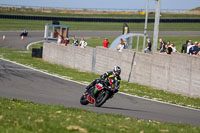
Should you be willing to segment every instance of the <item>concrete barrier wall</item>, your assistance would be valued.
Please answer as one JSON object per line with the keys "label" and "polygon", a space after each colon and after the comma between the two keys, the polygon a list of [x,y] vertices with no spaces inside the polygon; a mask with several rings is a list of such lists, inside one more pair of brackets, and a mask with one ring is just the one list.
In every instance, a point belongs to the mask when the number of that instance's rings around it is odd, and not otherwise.
{"label": "concrete barrier wall", "polygon": [[172,54],[171,60],[169,73],[170,73],[169,81],[169,85],[168,87],[169,91],[175,92],[176,93],[180,93],[186,95],[190,94],[190,90],[191,68],[191,60],[192,60],[191,56],[181,54],[174,54],[173,56]]}
{"label": "concrete barrier wall", "polygon": [[[54,44],[45,43],[43,50],[43,59],[49,62],[71,67],[79,69],[83,71],[94,72],[99,74],[103,74],[104,72],[112,70],[113,66],[117,65],[121,67],[122,71],[121,76],[122,80],[128,81],[154,87],[155,88],[164,90],[188,96],[196,97],[200,97],[200,58],[182,54],[176,54],[168,55],[155,53],[147,54],[139,52],[135,53],[134,51],[130,50],[124,50],[121,52],[116,51],[107,49],[102,47],[98,47],[94,48],[88,47],[84,49],[83,48],[75,47],[70,45],[66,47]],[[129,74],[131,75],[129,80]]]}
{"label": "concrete barrier wall", "polygon": [[43,55],[43,59],[46,61],[57,64],[74,68],[79,69],[85,71],[91,72],[92,68],[92,61],[93,51],[94,49],[90,47],[84,48],[85,49],[78,47],[74,47],[70,45],[66,47],[67,46],[56,45],[58,44],[52,43],[45,43],[44,46]]}
{"label": "concrete barrier wall", "polygon": [[131,69],[131,65],[134,52],[130,50],[125,50],[122,52],[120,52],[103,48],[104,47],[97,47],[96,50],[96,57],[95,72],[99,74],[106,73],[104,72],[109,71],[113,69],[113,66],[117,65],[121,67],[122,70],[121,77],[123,80],[128,81],[129,74]]}

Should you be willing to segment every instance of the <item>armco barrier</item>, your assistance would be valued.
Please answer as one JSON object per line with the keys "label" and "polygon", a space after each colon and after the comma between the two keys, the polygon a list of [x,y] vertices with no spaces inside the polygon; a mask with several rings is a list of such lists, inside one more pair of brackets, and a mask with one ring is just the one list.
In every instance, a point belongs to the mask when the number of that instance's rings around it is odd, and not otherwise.
{"label": "armco barrier", "polygon": [[141,84],[168,91],[193,97],[200,97],[200,58],[182,54],[176,54],[168,55],[155,53],[149,54],[138,52],[137,53],[131,50],[124,50],[121,52],[100,47],[93,48],[89,47],[83,49],[83,48],[72,46],[71,45],[65,46],[61,46],[54,43],[45,43],[43,47],[43,59],[49,62],[71,67],[76,68],[83,71],[93,72],[101,74],[112,69],[114,65],[119,65],[122,70],[121,76],[122,80],[128,81]]}

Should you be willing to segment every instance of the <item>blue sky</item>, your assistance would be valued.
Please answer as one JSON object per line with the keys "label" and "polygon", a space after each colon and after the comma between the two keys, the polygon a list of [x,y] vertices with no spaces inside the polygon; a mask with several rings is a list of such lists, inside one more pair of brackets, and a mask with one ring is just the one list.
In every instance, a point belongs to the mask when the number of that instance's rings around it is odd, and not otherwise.
{"label": "blue sky", "polygon": [[[145,6],[146,0],[0,0],[0,4],[18,5],[27,6],[33,6],[52,7],[57,7],[76,8],[96,8],[101,9],[99,8],[108,9],[145,9]],[[161,3],[161,9],[191,9],[200,6],[200,0],[162,0]],[[154,9],[155,7],[155,0],[149,0],[150,2],[150,9]]]}

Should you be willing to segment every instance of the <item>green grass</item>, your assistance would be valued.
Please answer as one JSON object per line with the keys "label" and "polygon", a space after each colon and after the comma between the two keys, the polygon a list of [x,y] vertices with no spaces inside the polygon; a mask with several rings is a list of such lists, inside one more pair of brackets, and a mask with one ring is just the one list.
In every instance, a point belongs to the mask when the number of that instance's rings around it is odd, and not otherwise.
{"label": "green grass", "polygon": [[21,100],[13,99],[0,98],[0,132],[5,133],[63,133],[67,132],[68,133],[123,133],[160,133],[164,132],[175,133],[181,132],[182,133],[196,133],[200,132],[200,127],[197,127],[188,125],[178,124],[162,123],[154,121],[150,122],[146,121],[133,119],[128,117],[125,117],[121,115],[103,114],[94,113],[89,111],[72,108],[66,108],[62,106],[45,105],[22,101]]}
{"label": "green grass", "polygon": [[[3,31],[8,31],[23,30],[25,27],[28,31],[35,30],[44,30],[45,26],[45,24],[51,24],[52,22],[53,21],[48,21],[42,20],[44,21],[38,20],[29,20],[9,19],[4,19],[0,18],[0,30]],[[118,23],[98,22],[78,22],[64,21],[60,21],[60,25],[68,25],[70,30],[94,30],[117,31],[121,31],[122,29],[123,23]],[[200,29],[200,23],[160,23],[160,31],[199,31]],[[131,32],[138,31],[143,31],[144,29],[144,23],[127,23],[129,26]],[[148,23],[148,31],[153,31],[154,29],[154,24],[152,23]]]}
{"label": "green grass", "polygon": [[[0,57],[1,57],[29,66],[54,74],[55,74],[77,81],[85,83],[89,83],[100,76],[94,73],[84,72],[71,68],[58,65],[49,63],[42,60],[43,59],[33,58],[31,56],[31,52],[15,50],[13,49],[0,48]],[[155,99],[176,104],[200,109],[200,98],[193,98],[187,97],[177,94],[170,93],[165,91],[155,89],[151,87],[141,85],[133,83],[129,83],[124,81],[122,81],[120,89],[121,92],[123,92],[143,97],[146,97],[151,99]]]}

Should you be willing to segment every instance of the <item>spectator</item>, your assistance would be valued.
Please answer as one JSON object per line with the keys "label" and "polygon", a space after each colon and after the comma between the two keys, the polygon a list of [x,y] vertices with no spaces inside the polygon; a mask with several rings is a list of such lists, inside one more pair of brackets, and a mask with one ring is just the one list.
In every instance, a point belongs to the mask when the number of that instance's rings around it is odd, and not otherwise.
{"label": "spectator", "polygon": [[58,33],[58,38],[57,42],[58,44],[62,44],[63,42],[63,36],[59,34]]}
{"label": "spectator", "polygon": [[189,40],[189,41],[191,44],[192,45],[193,45],[192,40]]}
{"label": "spectator", "polygon": [[72,43],[73,46],[78,46],[79,44],[78,39],[77,39],[74,37],[72,37],[73,42]]}
{"label": "spectator", "polygon": [[200,50],[200,41],[198,44],[199,52]]}
{"label": "spectator", "polygon": [[197,54],[199,51],[198,43],[197,40],[193,46],[192,44],[192,46],[189,50],[189,54],[192,55],[197,55]]}
{"label": "spectator", "polygon": [[186,43],[182,45],[181,52],[182,53],[187,53],[187,45],[189,41],[190,40],[186,40]]}
{"label": "spectator", "polygon": [[199,47],[197,55],[200,55],[200,43],[198,43],[198,49]]}
{"label": "spectator", "polygon": [[117,50],[120,52],[122,51],[123,48],[124,50],[125,44],[122,38],[121,37],[120,42],[116,49]]}
{"label": "spectator", "polygon": [[65,38],[64,40],[64,44],[66,47],[69,43],[69,38]]}
{"label": "spectator", "polygon": [[54,38],[57,38],[59,34],[58,30],[57,32],[58,29],[55,29],[54,32]]}
{"label": "spectator", "polygon": [[174,44],[175,43],[172,43],[168,46],[172,48],[172,52],[177,52],[176,48]]}
{"label": "spectator", "polygon": [[22,36],[28,36],[28,32],[25,28],[24,31],[19,35]]}
{"label": "spectator", "polygon": [[190,41],[189,41],[187,45],[187,54],[190,54],[190,51],[189,51],[192,46],[193,46]]}
{"label": "spectator", "polygon": [[171,47],[170,48],[168,44],[165,45],[166,52],[167,54],[171,54],[172,50],[173,51]]}
{"label": "spectator", "polygon": [[107,38],[104,38],[106,39],[102,42],[104,47],[107,48],[108,48],[108,46],[109,42]]}
{"label": "spectator", "polygon": [[145,53],[147,53],[151,51],[151,44],[152,46],[150,39],[148,37],[147,42],[147,47],[142,51]]}
{"label": "spectator", "polygon": [[167,44],[169,47],[171,43],[170,42],[169,40],[166,44]]}
{"label": "spectator", "polygon": [[162,38],[159,39],[160,45],[160,53],[165,52],[166,52],[166,48],[165,47],[166,43],[164,42]]}
{"label": "spectator", "polygon": [[79,45],[81,48],[85,48],[87,46],[87,42],[85,41],[83,37],[82,37],[80,42]]}

